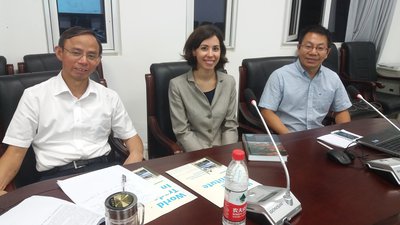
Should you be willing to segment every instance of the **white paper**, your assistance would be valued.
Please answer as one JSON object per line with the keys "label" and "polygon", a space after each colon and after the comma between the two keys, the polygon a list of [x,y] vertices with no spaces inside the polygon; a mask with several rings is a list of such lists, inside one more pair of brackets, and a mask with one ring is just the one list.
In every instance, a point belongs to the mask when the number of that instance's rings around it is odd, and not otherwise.
{"label": "white paper", "polygon": [[132,171],[156,186],[157,186],[159,193],[162,193],[162,195],[154,201],[145,204],[145,218],[144,222],[147,223],[175,209],[187,203],[192,201],[197,198],[197,197],[173,182],[163,176],[156,173],[152,171],[147,168],[142,168]]}
{"label": "white paper", "polygon": [[155,200],[158,196],[158,190],[155,185],[152,184],[135,174],[121,166],[117,165],[88,173],[63,180],[58,180],[57,182],[60,187],[69,198],[78,205],[84,207],[97,213],[103,215],[105,214],[105,208],[104,204],[107,197],[117,192],[122,191],[122,175],[126,175],[126,180],[125,191],[131,192],[137,196],[139,202],[145,204]]}
{"label": "white paper", "polygon": [[[224,185],[224,180],[227,167],[223,165],[213,161],[207,158],[203,158],[199,160],[168,171],[166,172],[181,182],[219,207],[223,207],[224,195],[225,188]],[[249,178],[249,189],[261,184]]]}
{"label": "white paper", "polygon": [[[324,135],[317,138],[317,139],[329,144],[335,146],[342,148],[347,148],[352,146],[356,144],[356,140],[362,137],[362,136],[355,134],[346,130],[336,130],[334,131],[333,131],[329,134]],[[348,138],[338,134],[341,133],[343,133],[349,135],[354,137]]]}
{"label": "white paper", "polygon": [[104,216],[78,206],[70,202],[58,198],[43,196],[31,196],[23,201],[19,204],[0,216],[0,224],[5,225],[23,225],[27,224],[38,225],[65,225],[69,224],[80,225],[95,225],[104,222]]}

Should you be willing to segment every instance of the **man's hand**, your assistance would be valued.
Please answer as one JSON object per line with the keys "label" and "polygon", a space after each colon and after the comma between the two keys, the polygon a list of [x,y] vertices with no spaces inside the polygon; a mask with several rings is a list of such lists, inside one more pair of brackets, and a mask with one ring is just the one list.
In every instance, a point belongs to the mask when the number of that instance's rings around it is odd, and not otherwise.
{"label": "man's hand", "polygon": [[7,193],[6,191],[2,190],[0,190],[0,196],[1,196]]}

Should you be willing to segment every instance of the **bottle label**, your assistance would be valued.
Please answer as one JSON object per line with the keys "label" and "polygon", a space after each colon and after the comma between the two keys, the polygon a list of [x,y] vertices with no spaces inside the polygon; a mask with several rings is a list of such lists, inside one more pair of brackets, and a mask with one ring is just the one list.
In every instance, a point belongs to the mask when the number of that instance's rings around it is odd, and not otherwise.
{"label": "bottle label", "polygon": [[237,222],[243,221],[246,217],[247,197],[247,191],[237,192],[231,191],[227,189],[226,188],[225,195],[224,206],[223,210],[223,214],[226,219],[230,221]]}

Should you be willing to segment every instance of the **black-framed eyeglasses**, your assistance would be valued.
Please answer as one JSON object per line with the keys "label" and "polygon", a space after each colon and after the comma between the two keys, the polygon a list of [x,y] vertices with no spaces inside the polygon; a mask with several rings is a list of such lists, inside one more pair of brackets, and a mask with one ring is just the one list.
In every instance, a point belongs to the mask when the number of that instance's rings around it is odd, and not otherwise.
{"label": "black-framed eyeglasses", "polygon": [[98,60],[101,56],[98,54],[94,53],[90,53],[86,54],[86,56],[82,51],[78,50],[70,50],[66,48],[63,48],[63,50],[65,50],[73,57],[77,59],[81,59],[84,55],[87,57],[85,58],[91,61],[95,61]]}
{"label": "black-framed eyeglasses", "polygon": [[303,45],[300,45],[302,48],[308,52],[313,51],[311,50],[317,49],[315,50],[319,53],[323,53],[327,52],[328,48],[323,46],[315,46],[307,44]]}

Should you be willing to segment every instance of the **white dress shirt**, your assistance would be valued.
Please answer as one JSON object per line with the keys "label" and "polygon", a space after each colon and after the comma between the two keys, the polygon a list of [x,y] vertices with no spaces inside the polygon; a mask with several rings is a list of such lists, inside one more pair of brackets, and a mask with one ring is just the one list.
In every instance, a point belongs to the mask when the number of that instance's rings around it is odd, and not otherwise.
{"label": "white dress shirt", "polygon": [[29,88],[24,91],[12,120],[5,135],[3,142],[7,144],[27,148],[32,144],[36,157],[37,163],[36,167],[38,171],[45,171],[57,166],[61,166],[69,163],[75,160],[95,158],[106,154],[110,151],[110,147],[108,143],[108,137],[112,129],[116,138],[127,139],[137,134],[137,133],[117,93],[91,80],[90,81],[87,89],[79,100],[69,90],[60,73],[55,77]]}

